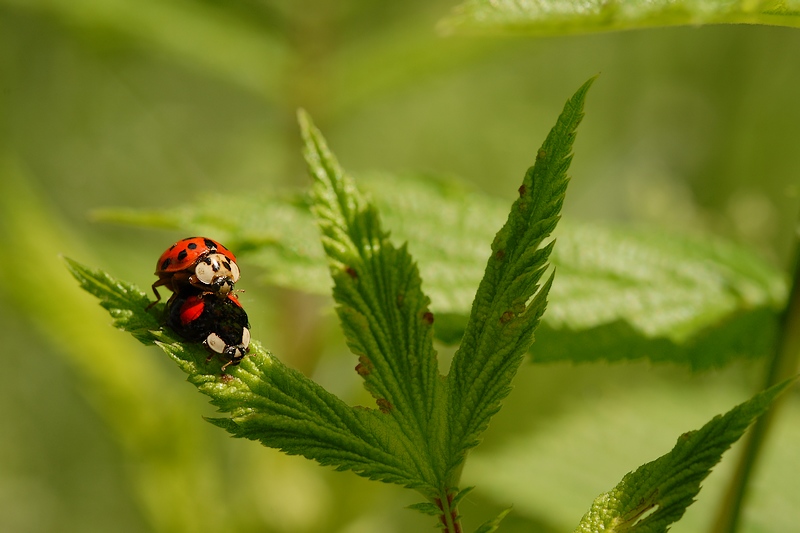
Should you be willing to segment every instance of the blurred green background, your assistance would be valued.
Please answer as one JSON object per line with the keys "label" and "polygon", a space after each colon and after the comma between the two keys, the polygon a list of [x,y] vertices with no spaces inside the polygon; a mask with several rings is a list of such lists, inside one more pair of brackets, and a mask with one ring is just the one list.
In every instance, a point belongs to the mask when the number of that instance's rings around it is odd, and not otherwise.
{"label": "blurred green background", "polygon": [[[453,8],[452,2],[411,0],[402,3],[297,1],[216,0],[1,0],[0,7],[0,223],[8,248],[0,295],[3,427],[0,436],[0,532],[157,531],[391,532],[429,530],[433,520],[402,509],[420,498],[400,488],[373,483],[231,438],[201,419],[213,410],[163,355],[108,327],[109,318],[71,279],[58,258],[61,253],[147,288],[152,282],[155,259],[183,233],[130,228],[92,222],[91,211],[110,206],[151,209],[190,203],[197,196],[306,186],[295,114],[300,105],[311,113],[345,168],[357,177],[360,172],[422,170],[457,176],[488,194],[512,200],[523,174],[569,95],[590,76],[601,74],[590,95],[577,143],[564,216],[583,221],[610,221],[716,234],[752,247],[782,269],[788,265],[800,191],[800,108],[798,104],[800,33],[787,28],[731,26],[693,27],[539,39],[437,36],[435,24]],[[468,528],[513,503],[516,508],[502,530],[547,532],[573,528],[594,497],[641,463],[667,452],[678,435],[750,396],[760,382],[760,364],[752,362],[701,374],[650,364],[523,367],[516,388],[465,472],[465,483],[480,485],[462,506]],[[244,300],[255,336],[281,358],[352,403],[367,402],[326,300],[260,285],[257,269],[242,261]],[[746,531],[783,531],[780,520],[797,524],[797,461],[787,444],[797,441],[790,424],[767,451]],[[712,477],[677,532],[707,523],[725,473]],[[588,431],[603,413],[616,413],[602,424],[609,433]],[[782,420],[800,418],[795,395]],[[598,454],[582,465],[588,448]]]}

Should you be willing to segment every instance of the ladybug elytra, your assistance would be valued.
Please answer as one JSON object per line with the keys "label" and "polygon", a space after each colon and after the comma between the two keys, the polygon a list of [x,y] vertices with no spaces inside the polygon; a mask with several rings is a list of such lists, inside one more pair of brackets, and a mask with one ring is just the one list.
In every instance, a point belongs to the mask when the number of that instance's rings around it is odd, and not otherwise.
{"label": "ladybug elytra", "polygon": [[158,261],[155,274],[159,279],[151,286],[157,299],[148,306],[151,307],[161,299],[156,287],[163,286],[178,295],[212,293],[224,299],[231,293],[240,276],[240,272],[234,255],[226,247],[211,239],[203,237],[190,237],[178,241],[163,253]]}

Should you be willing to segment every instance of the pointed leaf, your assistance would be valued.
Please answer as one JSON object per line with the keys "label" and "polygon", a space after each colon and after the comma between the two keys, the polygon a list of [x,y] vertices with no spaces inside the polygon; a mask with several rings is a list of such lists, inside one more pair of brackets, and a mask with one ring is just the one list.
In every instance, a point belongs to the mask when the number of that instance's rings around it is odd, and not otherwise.
{"label": "pointed leaf", "polygon": [[510,390],[510,383],[533,340],[533,333],[545,308],[552,276],[542,285],[538,284],[547,267],[552,244],[541,246],[557,224],[568,180],[566,172],[571,160],[571,151],[576,129],[583,115],[583,100],[593,80],[590,80],[568,101],[556,124],[537,153],[535,165],[527,173],[506,223],[495,238],[484,276],[479,286],[461,345],[454,357],[448,377],[449,392],[448,409],[450,438],[449,469],[454,470],[460,465],[467,450],[476,445],[479,437]]}
{"label": "pointed leaf", "polygon": [[438,486],[434,464],[442,456],[439,449],[442,412],[442,386],[433,344],[433,315],[429,310],[429,298],[422,292],[419,271],[404,246],[396,249],[383,230],[375,207],[364,200],[351,179],[345,175],[307,114],[301,112],[299,116],[309,170],[314,179],[313,208],[320,228],[334,286],[333,294],[348,344],[359,359],[358,371],[381,411],[397,424],[402,436],[399,442],[414,459],[418,469],[417,475],[434,487]]}
{"label": "pointed leaf", "polygon": [[407,506],[408,509],[415,510],[427,515],[434,516],[440,516],[441,511],[436,505],[430,502],[422,502]]}
{"label": "pointed leaf", "polygon": [[699,430],[682,434],[672,451],[626,475],[614,489],[598,497],[575,531],[577,533],[610,532],[649,533],[666,532],[670,525],[681,518],[700,490],[700,485],[730,446],[739,439],[750,424],[768,409],[773,400],[793,383],[793,378],[762,392],[723,415],[714,418]]}

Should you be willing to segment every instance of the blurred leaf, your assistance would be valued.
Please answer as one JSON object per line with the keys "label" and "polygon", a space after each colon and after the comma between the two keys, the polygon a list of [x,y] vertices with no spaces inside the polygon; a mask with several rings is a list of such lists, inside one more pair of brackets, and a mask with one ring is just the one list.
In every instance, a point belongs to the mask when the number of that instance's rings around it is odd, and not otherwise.
{"label": "blurred leaf", "polygon": [[[660,230],[562,222],[556,233],[558,242],[551,259],[558,272],[551,292],[549,308],[532,350],[535,361],[649,359],[662,362],[672,361],[698,368],[723,365],[732,358],[761,356],[772,344],[786,288],[782,274],[747,249],[714,238],[673,234]],[[494,231],[503,222],[504,202],[470,190],[455,182],[425,175],[398,178],[379,173],[364,180],[398,242],[406,241],[416,259],[436,316],[435,335],[441,340],[454,344],[460,339]],[[265,270],[267,283],[325,295],[330,285],[307,203],[290,196],[250,197],[202,198],[195,203],[164,211],[103,210],[95,215],[102,220],[158,227],[181,227],[188,233],[207,233],[228,243],[247,264],[259,265]],[[213,215],[219,208],[230,214],[224,220]]]}
{"label": "blurred leaf", "polygon": [[455,9],[451,16],[440,23],[444,32],[472,32],[505,33],[533,35],[555,35],[681,25],[724,24],[758,24],[800,27],[800,3],[796,0],[757,0],[753,2],[743,2],[739,0],[719,0],[710,2],[705,0],[656,0],[644,2],[635,0],[592,0],[581,2],[566,2],[555,0],[468,0]]}
{"label": "blurred leaf", "polygon": [[475,530],[475,533],[492,533],[498,530],[501,521],[511,512],[511,508],[503,510],[497,517],[486,522],[480,526]]}
{"label": "blurred leaf", "polygon": [[3,4],[44,14],[77,30],[81,39],[93,36],[101,47],[113,47],[116,42],[150,51],[158,55],[166,53],[200,70],[207,71],[273,101],[279,100],[282,87],[280,78],[287,53],[285,44],[264,27],[254,23],[252,17],[240,16],[218,3],[184,0],[64,0],[1,0]]}
{"label": "blurred leaf", "polygon": [[415,510],[427,515],[432,516],[437,516],[442,512],[435,504],[428,502],[422,502],[420,503],[412,504],[406,507],[411,510]]}
{"label": "blurred leaf", "polygon": [[700,485],[730,446],[739,439],[750,424],[767,410],[774,399],[796,380],[792,379],[765,390],[721,416],[717,416],[699,430],[684,433],[670,452],[626,475],[614,489],[598,497],[575,531],[577,533],[628,531],[632,533],[665,533],[671,524],[679,520],[700,490]]}

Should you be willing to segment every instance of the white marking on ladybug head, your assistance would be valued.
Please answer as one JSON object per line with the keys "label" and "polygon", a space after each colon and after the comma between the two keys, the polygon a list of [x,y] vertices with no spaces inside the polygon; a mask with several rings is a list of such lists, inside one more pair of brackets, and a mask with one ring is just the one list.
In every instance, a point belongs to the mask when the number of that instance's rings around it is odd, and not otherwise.
{"label": "white marking on ladybug head", "polygon": [[227,260],[226,263],[230,265],[229,270],[231,279],[234,283],[238,282],[240,275],[240,271],[238,265],[233,261]]}
{"label": "white marking on ladybug head", "polygon": [[211,333],[206,339],[205,344],[213,351],[219,354],[223,354],[227,348],[227,344],[215,333]]}
{"label": "white marking on ladybug head", "polygon": [[226,293],[231,292],[233,285],[239,280],[240,272],[237,264],[222,254],[210,254],[199,261],[195,268],[195,275],[198,281],[206,285],[214,285],[218,286],[220,290]]}

